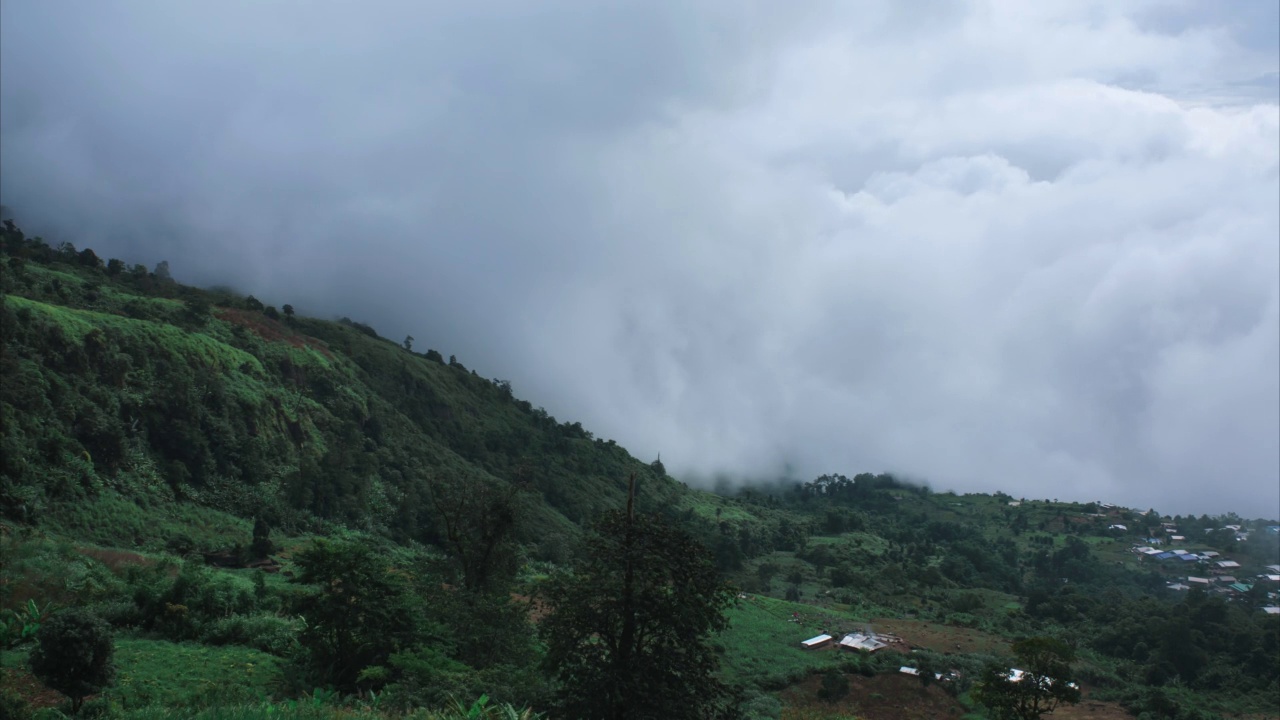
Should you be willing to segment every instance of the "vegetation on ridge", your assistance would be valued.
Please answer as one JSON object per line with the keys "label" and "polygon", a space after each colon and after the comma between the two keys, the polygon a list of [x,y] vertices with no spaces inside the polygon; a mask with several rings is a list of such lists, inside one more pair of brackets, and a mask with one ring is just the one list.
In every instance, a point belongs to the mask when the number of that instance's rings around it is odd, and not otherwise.
{"label": "vegetation on ridge", "polygon": [[[124,718],[387,717],[453,718],[621,715],[647,707],[634,699],[658,683],[695,694],[668,715],[732,712],[749,719],[990,715],[979,680],[1019,662],[1012,653],[1030,637],[1063,640],[1089,709],[1184,720],[1268,711],[1280,705],[1280,618],[1261,609],[1280,602],[1265,565],[1280,562],[1280,539],[1266,522],[1227,517],[1170,517],[1099,505],[932,492],[885,474],[830,475],[707,492],[690,489],[576,423],[561,422],[516,397],[509,383],[484,379],[440,352],[387,341],[362,322],[315,320],[228,290],[201,290],[174,283],[164,262],[150,270],[65,245],[53,248],[6,222],[0,244],[0,715],[53,717],[75,708],[39,677],[35,637],[64,613],[99,617],[113,632],[115,680],[85,701],[81,715]],[[627,617],[652,629],[667,662],[598,648]],[[808,636],[876,632],[893,642],[873,653],[799,647]],[[1133,548],[1178,534],[1192,562],[1150,559]],[[636,528],[619,521],[630,475],[637,479]],[[630,591],[609,570],[631,559],[638,571]],[[1229,573],[1205,559],[1211,551],[1239,566]]]}

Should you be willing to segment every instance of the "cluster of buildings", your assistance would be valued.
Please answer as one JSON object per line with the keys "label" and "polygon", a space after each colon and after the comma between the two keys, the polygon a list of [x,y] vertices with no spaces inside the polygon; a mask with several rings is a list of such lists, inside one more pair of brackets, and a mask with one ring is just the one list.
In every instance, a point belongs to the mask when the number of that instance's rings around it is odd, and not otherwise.
{"label": "cluster of buildings", "polygon": [[844,633],[838,642],[833,635],[824,633],[800,642],[801,648],[809,650],[813,650],[832,646],[845,650],[858,650],[873,653],[894,644],[903,644],[902,639],[896,635],[875,633],[868,629],[864,631]]}
{"label": "cluster of buildings", "polygon": [[1267,565],[1264,572],[1251,578],[1244,577],[1240,578],[1230,573],[1241,567],[1239,563],[1228,560],[1220,560],[1207,565],[1208,577],[1190,575],[1168,584],[1168,589],[1176,591],[1186,591],[1196,587],[1230,597],[1238,597],[1252,592],[1255,586],[1262,585],[1267,588],[1266,598],[1273,602],[1261,609],[1267,614],[1280,615],[1280,584],[1280,565]]}

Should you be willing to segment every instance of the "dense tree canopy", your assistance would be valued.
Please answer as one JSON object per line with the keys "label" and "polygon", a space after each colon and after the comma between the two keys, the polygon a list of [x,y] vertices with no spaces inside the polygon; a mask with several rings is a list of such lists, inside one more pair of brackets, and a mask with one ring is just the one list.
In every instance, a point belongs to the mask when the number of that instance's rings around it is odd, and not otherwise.
{"label": "dense tree canopy", "polygon": [[586,720],[693,719],[728,717],[728,690],[713,676],[718,662],[708,641],[711,633],[726,627],[724,612],[735,595],[715,571],[710,554],[683,530],[660,518],[615,510],[599,521],[585,546],[585,555],[571,574],[560,577],[549,589],[548,600],[553,610],[541,627],[548,646],[547,664],[560,683],[559,700],[564,716]]}

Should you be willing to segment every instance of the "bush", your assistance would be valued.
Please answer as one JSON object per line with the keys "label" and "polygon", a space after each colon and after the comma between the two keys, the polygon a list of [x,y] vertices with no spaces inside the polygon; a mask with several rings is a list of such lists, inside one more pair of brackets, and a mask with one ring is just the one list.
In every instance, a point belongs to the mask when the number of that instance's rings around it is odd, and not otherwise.
{"label": "bush", "polygon": [[819,697],[829,702],[835,702],[847,695],[849,691],[849,683],[847,677],[842,673],[836,670],[829,670],[824,674],[821,687],[818,692]]}
{"label": "bush", "polygon": [[26,701],[13,690],[9,688],[0,688],[0,717],[15,720],[29,720],[32,716],[31,710]]}
{"label": "bush", "polygon": [[236,644],[254,648],[281,657],[288,657],[298,648],[298,634],[301,629],[301,624],[295,620],[272,615],[235,615],[230,617],[217,619],[206,624],[199,638],[202,643],[213,645]]}
{"label": "bush", "polygon": [[29,662],[33,674],[51,688],[71,698],[73,711],[78,711],[85,697],[106,688],[114,679],[114,643],[110,626],[101,618],[82,608],[72,608],[56,614],[42,626],[36,637],[37,645],[30,655]]}
{"label": "bush", "polygon": [[776,697],[761,694],[745,701],[741,707],[742,717],[746,720],[780,720],[782,709],[781,703]]}

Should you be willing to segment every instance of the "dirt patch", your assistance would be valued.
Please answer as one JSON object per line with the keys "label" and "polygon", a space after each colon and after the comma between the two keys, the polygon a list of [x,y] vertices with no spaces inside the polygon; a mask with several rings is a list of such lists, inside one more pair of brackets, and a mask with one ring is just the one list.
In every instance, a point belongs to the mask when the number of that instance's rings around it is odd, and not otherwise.
{"label": "dirt patch", "polygon": [[325,343],[315,338],[295,332],[288,326],[278,321],[273,321],[258,313],[230,308],[223,308],[216,311],[216,316],[225,321],[248,328],[264,340],[271,342],[284,342],[295,348],[315,350],[329,359],[333,359],[333,355]]}
{"label": "dirt patch", "polygon": [[14,668],[0,669],[0,675],[3,679],[2,685],[13,690],[20,697],[27,702],[32,709],[53,708],[62,704],[66,699],[62,694],[48,688],[36,678],[24,669]]}
{"label": "dirt patch", "polygon": [[1081,702],[1075,705],[1063,707],[1044,717],[1054,720],[1133,720],[1133,716],[1126,711],[1118,704],[1110,702],[1094,701],[1085,697]]}
{"label": "dirt patch", "polygon": [[[917,677],[898,673],[866,677],[859,675],[845,675],[849,682],[849,694],[835,703],[827,702],[817,696],[822,684],[822,675],[816,675],[783,691],[779,696],[784,703],[783,720],[835,720],[854,716],[862,720],[934,720],[940,718],[958,718],[965,714],[964,707],[937,682],[925,687]],[[1132,716],[1116,703],[1090,700],[1085,687],[1085,698],[1077,705],[1064,707],[1044,717],[1054,720],[1132,720]]]}
{"label": "dirt patch", "polygon": [[849,682],[849,694],[837,702],[827,702],[817,696],[822,684],[822,675],[817,675],[782,692],[780,696],[784,704],[783,720],[823,720],[855,716],[861,720],[933,720],[937,718],[957,718],[964,714],[964,710],[958,701],[936,684],[924,687],[916,677],[899,674],[887,674],[868,678],[860,675],[845,675]]}
{"label": "dirt patch", "polygon": [[121,550],[80,547],[76,551],[99,562],[118,575],[120,571],[129,566],[138,566],[147,567],[155,564],[155,561],[136,553]]}
{"label": "dirt patch", "polygon": [[876,619],[871,621],[872,628],[877,632],[889,633],[899,636],[912,647],[923,648],[943,653],[969,653],[1000,654],[1009,652],[1009,643],[1004,639],[978,630],[929,621],[906,619]]}

